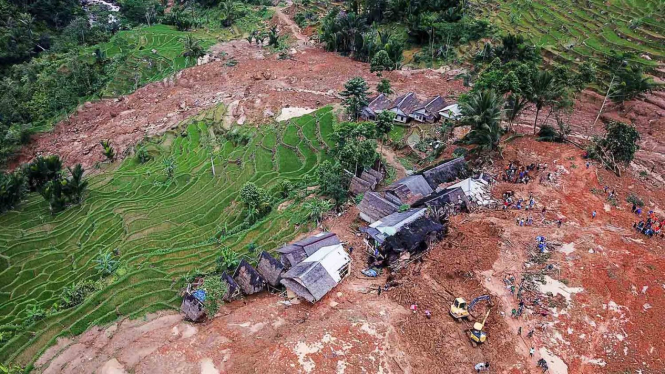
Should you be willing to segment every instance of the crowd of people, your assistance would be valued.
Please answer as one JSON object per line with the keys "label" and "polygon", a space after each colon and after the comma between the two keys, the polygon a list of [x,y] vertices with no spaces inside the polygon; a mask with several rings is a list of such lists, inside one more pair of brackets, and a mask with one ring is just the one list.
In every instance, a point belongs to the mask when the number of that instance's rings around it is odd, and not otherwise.
{"label": "crowd of people", "polygon": [[[634,223],[633,226],[637,231],[649,237],[658,236],[665,237],[665,233],[663,232],[663,228],[665,225],[665,219],[659,220],[654,211],[649,211],[647,214],[646,219],[643,219]],[[636,206],[636,204],[633,204],[632,211],[634,213],[638,216],[641,216],[641,209]]]}
{"label": "crowd of people", "polygon": [[547,164],[543,164],[539,163],[538,164],[532,163],[527,166],[517,166],[516,162],[510,162],[508,166],[502,175],[502,181],[506,182],[515,183],[522,183],[527,184],[532,178],[530,172],[534,170],[539,171],[547,169]]}

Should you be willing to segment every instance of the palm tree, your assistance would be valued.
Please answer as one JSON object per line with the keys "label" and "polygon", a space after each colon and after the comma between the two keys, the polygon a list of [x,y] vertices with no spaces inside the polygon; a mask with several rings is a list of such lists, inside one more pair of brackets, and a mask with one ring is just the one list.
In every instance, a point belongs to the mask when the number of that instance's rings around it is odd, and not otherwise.
{"label": "palm tree", "polygon": [[108,160],[112,162],[114,160],[115,156],[114,149],[111,145],[109,140],[101,140],[100,143],[102,145],[103,149],[102,153]]}
{"label": "palm tree", "polygon": [[504,102],[502,97],[492,90],[485,90],[478,92],[473,92],[469,97],[467,101],[461,104],[460,108],[463,116],[463,121],[471,126],[472,130],[467,136],[467,140],[468,144],[476,145],[476,151],[494,151],[499,148],[500,140],[504,131],[501,125],[502,108],[504,107]]}
{"label": "palm tree", "polygon": [[236,15],[236,8],[235,4],[233,0],[223,0],[219,5],[221,12],[220,16],[221,20],[222,27],[227,27],[231,26],[233,22]]}
{"label": "palm tree", "polygon": [[539,113],[544,105],[544,104],[556,97],[555,91],[554,76],[548,71],[544,70],[540,70],[536,75],[533,83],[530,101],[536,106],[536,113],[533,131],[535,136]]}
{"label": "palm tree", "polygon": [[182,38],[184,53],[183,51],[183,56],[188,57],[197,58],[203,56],[204,54],[203,48],[200,45],[200,41],[192,36],[188,34],[183,40]]}
{"label": "palm tree", "polygon": [[67,188],[67,194],[72,202],[72,203],[77,204],[81,202],[83,193],[89,183],[83,179],[84,170],[81,164],[77,164],[74,168],[68,167],[71,177],[67,182],[66,186]]}

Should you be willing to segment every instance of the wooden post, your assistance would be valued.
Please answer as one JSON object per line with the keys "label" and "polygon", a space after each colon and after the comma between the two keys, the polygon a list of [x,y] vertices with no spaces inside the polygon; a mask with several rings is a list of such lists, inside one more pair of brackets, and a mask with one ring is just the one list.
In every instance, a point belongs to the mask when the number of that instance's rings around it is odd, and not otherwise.
{"label": "wooden post", "polygon": [[592,126],[592,128],[595,127],[596,124],[598,120],[601,115],[602,111],[603,110],[610,92],[615,78],[616,76],[616,74],[613,76],[608,88],[607,92],[604,99],[598,114]]}

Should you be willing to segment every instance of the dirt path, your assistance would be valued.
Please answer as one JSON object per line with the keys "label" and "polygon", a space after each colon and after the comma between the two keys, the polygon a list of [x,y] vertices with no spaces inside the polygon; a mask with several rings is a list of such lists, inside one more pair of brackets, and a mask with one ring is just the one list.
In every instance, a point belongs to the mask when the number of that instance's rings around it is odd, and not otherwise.
{"label": "dirt path", "polygon": [[[286,25],[286,27],[290,29],[292,35],[296,38],[298,47],[304,47],[310,45],[310,38],[302,33],[300,28],[288,15],[283,12],[284,8],[278,6],[273,8],[280,22]],[[291,4],[288,5],[291,6]]]}
{"label": "dirt path", "polygon": [[384,145],[384,146],[379,148],[381,155],[385,158],[386,162],[394,168],[396,172],[396,180],[402,179],[407,176],[407,171],[405,167],[399,162],[397,154],[389,147]]}

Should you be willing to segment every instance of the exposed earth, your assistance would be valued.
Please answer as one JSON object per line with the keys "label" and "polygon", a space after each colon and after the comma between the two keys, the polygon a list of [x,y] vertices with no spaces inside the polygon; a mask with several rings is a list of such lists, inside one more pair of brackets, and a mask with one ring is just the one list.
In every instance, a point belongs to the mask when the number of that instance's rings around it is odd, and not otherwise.
{"label": "exposed earth", "polygon": [[[541,356],[548,361],[551,373],[635,372],[656,373],[664,371],[665,342],[652,336],[665,328],[659,312],[664,306],[665,239],[646,237],[630,228],[634,219],[625,198],[630,191],[645,199],[646,207],[663,215],[664,202],[659,183],[652,179],[619,178],[595,165],[586,168],[579,149],[568,145],[540,143],[524,137],[506,146],[505,159],[549,164],[547,173],[556,171],[556,182],[523,184],[497,183],[492,191],[498,198],[506,189],[525,199],[532,192],[537,204],[531,213],[515,210],[482,210],[452,217],[449,235],[432,249],[422,263],[414,263],[395,277],[398,285],[377,296],[376,288],[386,283],[386,275],[372,279],[359,274],[366,260],[365,247],[356,229],[360,223],[355,206],[340,215],[327,218],[320,226],[338,234],[347,245],[355,247],[352,275],[314,306],[307,303],[288,305],[280,295],[264,294],[225,305],[213,321],[197,325],[185,322],[179,314],[168,313],[91,329],[80,337],[59,340],[36,364],[36,370],[48,373],[129,372],[140,373],[171,372],[190,373],[313,372],[470,373],[477,362],[490,361],[494,372],[539,373],[535,363]],[[447,313],[453,297],[461,296],[469,300],[481,294],[492,294],[493,306],[487,322],[488,343],[474,348],[464,334],[470,322],[455,322]],[[518,305],[503,279],[537,273],[546,275],[543,283],[536,281],[537,290],[525,292],[526,310],[522,318],[511,318],[511,310]],[[561,245],[542,263],[529,262],[537,234]],[[602,187],[607,186],[619,195],[616,206],[609,204]],[[517,226],[515,218],[533,216],[534,226]],[[420,310],[414,314],[408,308],[415,302]],[[432,319],[425,318],[424,310],[432,311]],[[531,304],[536,297],[545,308]],[[529,357],[529,348],[535,347],[534,359]],[[486,304],[478,308],[478,314],[484,314]],[[590,216],[593,209],[599,213],[595,220]],[[563,225],[557,228],[556,219],[562,219]],[[533,338],[526,335],[533,328]]]}
{"label": "exposed earth", "polygon": [[[103,160],[100,141],[110,139],[119,158],[125,157],[134,145],[145,137],[159,135],[184,119],[221,102],[229,105],[226,121],[228,126],[235,124],[259,124],[271,122],[283,109],[291,107],[315,109],[327,104],[341,102],[337,94],[347,80],[355,76],[363,76],[373,90],[380,79],[369,71],[369,65],[332,53],[327,52],[309,42],[309,38],[287,15],[288,9],[277,8],[273,23],[280,25],[281,33],[291,35],[292,45],[288,59],[279,59],[278,54],[241,39],[212,46],[210,53],[212,58],[203,59],[208,63],[182,71],[172,78],[148,85],[127,96],[84,104],[69,119],[58,124],[52,132],[36,135],[13,162],[12,167],[28,162],[37,155],[58,153],[67,165],[81,162],[86,169]],[[642,137],[636,162],[646,169],[665,174],[665,92],[655,92],[642,99],[619,104],[607,103],[598,122],[592,127],[604,98],[593,91],[583,91],[569,120],[575,136],[584,138],[603,133],[602,121],[619,120],[636,125]],[[384,77],[389,79],[396,94],[412,91],[422,96],[442,95],[447,101],[454,102],[458,96],[468,90],[457,76],[462,71],[442,68],[437,70],[426,69],[385,72]],[[530,107],[519,120],[520,129],[529,134],[536,110]],[[546,107],[540,117],[548,117],[549,123],[555,124],[553,116],[548,116]]]}
{"label": "exposed earth", "polygon": [[[496,183],[491,192],[498,199],[506,189],[525,199],[532,193],[536,201],[535,210],[481,210],[452,217],[449,235],[423,259],[394,276],[398,285],[378,295],[376,289],[387,282],[387,274],[371,279],[359,274],[366,261],[356,207],[349,207],[342,215],[328,217],[321,225],[355,248],[352,275],[316,304],[285,304],[282,297],[265,293],[225,305],[214,320],[198,325],[185,322],[178,313],[162,313],[134,321],[124,320],[110,326],[94,327],[79,337],[58,340],[34,365],[37,372],[52,373],[296,373],[472,373],[475,363],[489,361],[493,373],[541,373],[535,361],[545,357],[552,373],[642,372],[655,374],[665,371],[665,341],[658,336],[665,327],[660,311],[665,307],[665,239],[646,237],[631,228],[636,219],[626,198],[630,192],[644,199],[647,209],[665,217],[663,186],[658,176],[665,166],[665,95],[658,91],[644,100],[606,107],[602,120],[613,118],[635,123],[643,137],[637,163],[656,172],[638,177],[634,170],[619,178],[593,164],[587,169],[581,150],[571,145],[540,143],[528,135],[505,145],[504,158],[488,171],[497,174],[513,159],[523,164],[548,163],[548,172],[555,172],[555,183],[542,182],[537,178],[529,184]],[[312,108],[340,101],[336,94],[348,78],[361,75],[374,87],[378,80],[365,65],[309,45],[288,18],[278,12],[275,20],[299,36],[292,58],[284,60],[242,40],[214,47],[214,54],[227,53],[220,60],[186,70],[170,81],[151,84],[121,99],[86,104],[66,123],[59,124],[52,133],[38,135],[16,162],[24,162],[40,153],[59,153],[67,164],[81,162],[88,167],[102,159],[98,140],[110,138],[120,155],[145,136],[159,135],[183,119],[219,102],[228,103],[235,123],[267,123],[285,107]],[[414,91],[423,96],[439,94],[449,97],[465,91],[461,81],[440,70],[387,72],[396,92]],[[455,322],[447,313],[454,296],[470,299],[483,294],[492,294],[493,304],[486,327],[489,342],[474,348],[464,334],[470,322]],[[600,122],[590,129],[603,99],[590,91],[582,96],[571,119],[577,136],[584,137],[601,132]],[[518,302],[504,281],[512,276],[519,282],[524,275],[538,278],[525,293],[526,311],[521,318],[510,317]],[[560,244],[547,258],[537,257],[533,247],[538,234]],[[535,220],[533,226],[516,226],[516,218],[530,216]],[[384,153],[401,175],[404,171],[390,150]],[[605,186],[619,194],[615,204],[606,198]],[[533,113],[527,113],[521,121],[525,133]],[[239,62],[234,68],[226,65],[232,58]],[[432,311],[432,319],[425,318],[424,310]],[[477,314],[483,314],[488,305],[481,305]],[[535,357],[529,357],[529,348],[534,347]],[[418,313],[408,310],[416,302]]]}

